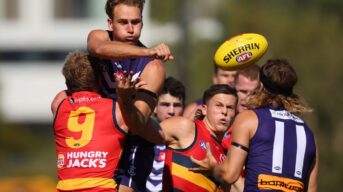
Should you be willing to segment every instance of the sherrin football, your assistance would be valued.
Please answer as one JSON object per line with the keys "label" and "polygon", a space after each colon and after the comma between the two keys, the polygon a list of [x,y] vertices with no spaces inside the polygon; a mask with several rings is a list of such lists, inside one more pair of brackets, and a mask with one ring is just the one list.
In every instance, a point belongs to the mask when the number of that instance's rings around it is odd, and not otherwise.
{"label": "sherrin football", "polygon": [[217,66],[225,70],[238,70],[249,66],[257,62],[265,53],[268,47],[268,43],[265,37],[259,34],[253,33],[245,33],[231,38],[223,43],[217,50],[214,57],[214,60]]}

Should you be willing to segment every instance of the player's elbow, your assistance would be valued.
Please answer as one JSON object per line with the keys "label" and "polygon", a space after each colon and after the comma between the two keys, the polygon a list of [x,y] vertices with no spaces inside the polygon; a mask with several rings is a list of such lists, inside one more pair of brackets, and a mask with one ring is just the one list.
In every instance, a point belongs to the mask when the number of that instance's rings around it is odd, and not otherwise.
{"label": "player's elbow", "polygon": [[88,34],[87,43],[87,50],[89,54],[93,56],[98,56],[102,51],[103,53],[103,41],[101,37],[102,31],[97,30],[93,30]]}
{"label": "player's elbow", "polygon": [[225,171],[223,168],[223,166],[220,171],[221,171],[222,175],[222,178],[224,182],[228,184],[232,184],[236,182],[238,180],[239,176],[239,174],[235,174],[231,171],[227,170]]}
{"label": "player's elbow", "polygon": [[105,46],[101,45],[94,46],[90,45],[87,47],[87,48],[90,55],[94,56],[98,56],[96,57],[103,55],[105,51]]}
{"label": "player's elbow", "polygon": [[165,144],[166,140],[164,132],[161,130],[160,130],[158,134],[158,136],[154,143],[155,144],[160,145],[161,144]]}

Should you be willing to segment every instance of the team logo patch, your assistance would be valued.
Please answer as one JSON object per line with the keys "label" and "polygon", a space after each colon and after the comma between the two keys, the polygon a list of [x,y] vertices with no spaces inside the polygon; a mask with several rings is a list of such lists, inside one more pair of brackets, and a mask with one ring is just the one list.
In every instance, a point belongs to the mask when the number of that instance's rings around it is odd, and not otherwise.
{"label": "team logo patch", "polygon": [[201,148],[202,148],[205,152],[207,148],[206,147],[206,143],[204,141],[200,141],[199,144]]}
{"label": "team logo patch", "polygon": [[123,68],[122,65],[116,62],[114,62],[114,63],[118,69],[122,69]]}
{"label": "team logo patch", "polygon": [[158,161],[164,161],[165,159],[165,152],[160,152],[158,157]]}
{"label": "team logo patch", "polygon": [[223,138],[229,138],[231,135],[229,132],[226,132]]}
{"label": "team logo patch", "polygon": [[135,169],[136,169],[134,165],[130,165],[129,169],[128,170],[129,175],[132,177],[136,175]]}
{"label": "team logo patch", "polygon": [[58,154],[57,159],[57,168],[59,168],[59,169],[63,167],[64,167],[65,163],[65,155],[63,154]]}
{"label": "team logo patch", "polygon": [[76,103],[75,102],[73,98],[69,98],[69,102],[72,104]]}
{"label": "team logo patch", "polygon": [[119,71],[117,71],[116,74],[116,78],[119,78],[117,79],[122,80],[123,78],[123,73],[122,73]]}

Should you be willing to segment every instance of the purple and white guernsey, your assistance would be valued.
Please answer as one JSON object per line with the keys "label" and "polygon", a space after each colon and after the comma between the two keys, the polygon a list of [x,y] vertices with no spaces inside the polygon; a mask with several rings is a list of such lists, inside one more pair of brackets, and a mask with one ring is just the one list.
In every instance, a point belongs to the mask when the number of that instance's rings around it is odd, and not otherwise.
{"label": "purple and white guernsey", "polygon": [[245,186],[244,191],[275,191],[298,192],[305,190],[311,169],[311,167],[315,160],[316,148],[314,137],[312,132],[308,127],[303,120],[287,111],[283,108],[275,108],[271,106],[252,110],[256,113],[258,120],[258,127],[256,133],[250,141],[249,151],[246,163],[245,180]]}
{"label": "purple and white guernsey", "polygon": [[[102,74],[101,77],[101,93],[104,97],[111,98],[116,98],[116,83],[113,76],[114,72],[118,77],[123,76],[123,72],[126,70],[128,73],[132,70],[134,74],[132,80],[132,81],[139,77],[146,66],[149,62],[153,60],[153,58],[136,58],[132,59],[128,59],[115,61],[111,60],[103,60],[101,59],[99,60],[100,64],[100,69]],[[113,36],[111,31],[107,31],[111,39],[111,41]],[[146,47],[139,41],[137,46],[142,47]]]}
{"label": "purple and white guernsey", "polygon": [[[122,151],[121,158],[119,163],[117,172],[115,174],[115,179],[118,184],[124,185],[130,187],[134,188],[136,192],[145,191],[146,187],[146,181],[149,174],[151,170],[153,158],[153,144],[146,141],[138,136],[130,136],[125,143]],[[141,76],[142,72],[149,62],[153,60],[153,58],[145,58],[137,58],[114,61],[112,60],[105,60],[99,59],[101,74],[101,92],[102,96],[115,99],[117,98],[116,91],[116,83],[114,79],[114,72],[118,78],[122,77],[125,70],[128,72],[133,71],[133,76],[132,81]],[[107,31],[110,38],[113,40],[113,34],[111,31]],[[139,40],[137,46],[141,47],[145,47]]]}
{"label": "purple and white guernsey", "polygon": [[151,172],[147,180],[146,187],[146,192],[158,192],[162,191],[162,184],[163,172],[165,156],[165,152],[166,146],[164,145],[155,145],[154,147],[155,157],[154,155],[154,160]]}

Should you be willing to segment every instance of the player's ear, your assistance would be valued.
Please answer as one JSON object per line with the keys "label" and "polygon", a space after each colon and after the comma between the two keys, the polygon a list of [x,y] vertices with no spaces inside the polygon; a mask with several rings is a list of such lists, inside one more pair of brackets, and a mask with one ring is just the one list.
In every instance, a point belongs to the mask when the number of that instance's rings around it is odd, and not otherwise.
{"label": "player's ear", "polygon": [[263,88],[264,87],[262,82],[260,82],[259,90],[257,91],[261,92]]}
{"label": "player's ear", "polygon": [[143,15],[141,15],[141,30],[142,28],[144,23],[143,22]]}
{"label": "player's ear", "polygon": [[157,116],[157,105],[154,109],[153,113]]}
{"label": "player's ear", "polygon": [[109,18],[107,19],[108,27],[110,30],[111,31],[113,31],[113,23],[112,19]]}
{"label": "player's ear", "polygon": [[218,84],[217,74],[213,74],[212,78],[213,84]]}
{"label": "player's ear", "polygon": [[206,104],[202,104],[201,107],[202,115],[205,116],[207,115],[207,105]]}

